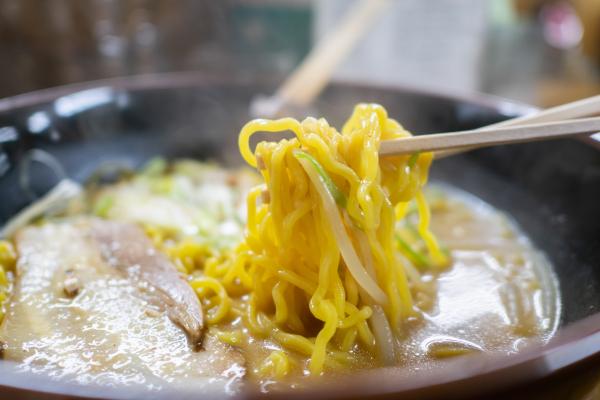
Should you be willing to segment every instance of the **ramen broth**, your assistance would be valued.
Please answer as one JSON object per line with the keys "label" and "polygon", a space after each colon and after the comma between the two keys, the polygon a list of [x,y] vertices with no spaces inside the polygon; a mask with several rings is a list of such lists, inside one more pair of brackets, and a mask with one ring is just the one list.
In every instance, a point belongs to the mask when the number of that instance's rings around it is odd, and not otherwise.
{"label": "ramen broth", "polygon": [[[451,264],[442,270],[422,270],[418,285],[422,285],[414,301],[417,312],[403,324],[400,334],[395,337],[395,365],[414,370],[433,368],[440,360],[483,352],[516,353],[530,340],[547,341],[555,332],[560,314],[560,299],[556,280],[548,260],[531,242],[510,217],[473,196],[450,186],[433,184],[426,191],[432,214],[431,229],[451,259]],[[169,256],[181,271],[185,270],[190,280],[202,272],[182,263],[165,231],[179,230],[199,237],[205,234],[206,243],[223,251],[234,246],[242,238],[245,222],[245,197],[248,189],[258,181],[250,171],[230,171],[189,161],[175,163],[169,179],[155,180],[148,171],[133,179],[125,179],[115,184],[91,189],[83,200],[72,206],[67,217],[61,217],[60,224],[70,224],[69,219],[91,214],[107,219],[142,225],[159,250]],[[245,380],[257,383],[265,390],[275,387],[301,386],[309,377],[308,354],[283,348],[271,340],[254,336],[245,328],[242,317],[234,315],[208,327],[208,336],[235,351],[236,378],[245,374]],[[323,375],[328,376],[382,365],[378,358],[356,347],[326,364]],[[195,377],[166,368],[149,377],[140,372],[135,384],[151,384],[155,388],[178,384]],[[119,369],[108,360],[92,369],[83,369],[78,381],[94,383],[100,375],[112,385],[128,382],[119,377]],[[4,357],[16,361],[26,370],[61,377],[61,359],[32,366],[32,360],[9,348]],[[79,363],[86,359],[109,360],[119,351],[121,359],[128,348],[115,349],[106,346],[86,350]],[[416,218],[410,211],[398,228],[409,235]],[[249,295],[232,293],[233,308],[242,307]],[[51,350],[55,344],[44,345],[44,337],[35,338],[38,353]],[[177,362],[178,353],[161,355],[161,362]],[[290,374],[279,374],[277,364],[286,361]],[[180,340],[166,317],[160,323]],[[3,323],[4,333],[13,319],[9,311]],[[175,187],[176,196],[164,196],[167,185],[170,191]],[[286,360],[277,359],[278,351],[287,351]],[[60,332],[45,332],[46,337],[60,337]],[[122,329],[114,335],[127,335],[127,329]],[[138,300],[132,300],[141,311],[145,315]],[[203,303],[205,313],[211,304]],[[193,228],[189,221],[200,221]],[[60,351],[51,356],[61,358]],[[69,352],[69,360],[73,361],[73,352]],[[69,337],[77,334],[69,331]],[[96,351],[106,354],[90,354]]]}
{"label": "ramen broth", "polygon": [[[432,298],[416,299],[419,314],[407,322],[402,335],[395,338],[397,349],[396,365],[414,371],[434,368],[444,359],[484,352],[506,354],[518,353],[529,341],[548,341],[556,331],[560,314],[560,301],[557,280],[545,255],[538,250],[510,217],[474,196],[461,190],[445,184],[432,184],[427,191],[432,213],[432,230],[451,255],[452,264],[442,272],[423,274],[423,283],[432,294]],[[241,346],[248,365],[247,373],[250,379],[260,384],[263,389],[301,386],[309,377],[306,355],[297,354],[291,361],[299,367],[293,374],[282,381],[261,376],[261,366],[272,351],[282,349],[275,343],[248,336]],[[359,351],[351,353],[354,359],[352,368],[329,368],[324,376],[346,373],[354,369],[374,368],[381,364],[368,354]],[[220,328],[224,330],[243,328],[241,319]]]}

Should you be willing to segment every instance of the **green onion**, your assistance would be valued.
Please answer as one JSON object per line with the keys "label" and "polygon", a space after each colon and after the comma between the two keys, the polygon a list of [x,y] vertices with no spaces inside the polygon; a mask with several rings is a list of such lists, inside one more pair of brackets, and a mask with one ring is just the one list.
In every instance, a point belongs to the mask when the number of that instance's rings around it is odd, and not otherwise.
{"label": "green onion", "polygon": [[407,220],[405,220],[405,226],[410,233],[416,237],[419,238],[421,237],[418,229],[411,221]]}
{"label": "green onion", "polygon": [[93,211],[94,214],[101,217],[106,218],[110,209],[114,204],[114,197],[107,195],[103,195],[105,196],[100,197],[98,201],[95,203]]}
{"label": "green onion", "polygon": [[414,250],[405,240],[400,237],[400,235],[396,235],[397,240],[401,248],[408,256],[412,262],[416,265],[420,267],[425,267],[431,264],[427,256],[421,253]]}
{"label": "green onion", "polygon": [[140,173],[147,176],[156,176],[161,175],[167,170],[168,164],[166,160],[160,157],[156,157],[147,162],[143,167]]}
{"label": "green onion", "polygon": [[448,248],[441,244],[440,245],[440,249],[442,253],[443,254],[448,258],[450,258],[451,254],[451,252]]}
{"label": "green onion", "polygon": [[420,154],[419,152],[412,154],[409,159],[407,164],[409,168],[411,168],[412,169],[415,165],[417,161]]}
{"label": "green onion", "polygon": [[329,192],[340,207],[345,208],[347,203],[347,199],[343,192],[340,190],[327,173],[323,167],[314,157],[307,153],[299,150],[294,151],[294,156],[298,159],[304,159],[310,162],[313,166],[319,175],[326,187]]}

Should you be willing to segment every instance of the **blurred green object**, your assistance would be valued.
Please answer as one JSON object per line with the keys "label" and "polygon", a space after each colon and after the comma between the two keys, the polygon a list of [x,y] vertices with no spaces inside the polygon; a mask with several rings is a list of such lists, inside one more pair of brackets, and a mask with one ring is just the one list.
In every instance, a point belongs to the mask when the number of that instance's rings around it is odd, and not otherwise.
{"label": "blurred green object", "polygon": [[292,4],[286,5],[284,1],[278,4],[239,4],[234,6],[231,14],[234,48],[237,54],[238,61],[250,70],[257,70],[268,73],[272,72],[281,73],[287,72],[297,65],[304,58],[311,48],[313,19],[313,10],[309,3],[302,5]]}

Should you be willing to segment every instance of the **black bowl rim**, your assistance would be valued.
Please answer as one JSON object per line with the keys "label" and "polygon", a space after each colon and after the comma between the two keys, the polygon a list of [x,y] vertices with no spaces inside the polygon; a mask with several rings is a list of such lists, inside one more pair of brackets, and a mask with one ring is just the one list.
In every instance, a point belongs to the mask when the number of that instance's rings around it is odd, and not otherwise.
{"label": "black bowl rim", "polygon": [[[185,71],[183,72],[154,73],[117,77],[67,84],[14,95],[0,99],[0,113],[11,111],[18,108],[27,107],[54,100],[60,97],[82,91],[102,87],[108,87],[127,90],[162,89],[196,86],[210,84],[263,84],[274,89],[273,79],[267,77],[249,78],[216,74],[210,74],[194,71]],[[338,79],[331,84],[338,85],[371,88],[406,92],[451,100],[458,100],[483,106],[508,115],[522,115],[535,112],[539,109],[525,103],[479,92],[460,92],[444,88],[435,90],[431,88],[406,83],[400,84],[388,84],[364,82],[354,80]]]}

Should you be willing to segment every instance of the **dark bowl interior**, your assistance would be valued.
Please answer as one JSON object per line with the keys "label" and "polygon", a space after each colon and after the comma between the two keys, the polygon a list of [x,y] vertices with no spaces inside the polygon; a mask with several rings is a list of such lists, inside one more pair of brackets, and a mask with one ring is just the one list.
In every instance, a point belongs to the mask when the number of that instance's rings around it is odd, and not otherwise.
{"label": "dark bowl interior", "polygon": [[[113,160],[134,168],[155,155],[217,160],[227,165],[241,164],[237,149],[237,132],[248,119],[248,103],[254,95],[272,91],[269,85],[179,75],[118,80],[36,93],[0,101],[0,225],[31,201],[33,195],[44,192],[58,180],[44,165],[32,163],[30,190],[23,190],[19,183],[19,165],[32,148],[45,150],[58,159],[69,177],[83,181],[102,163]],[[544,250],[556,269],[563,301],[561,326],[568,325],[598,312],[600,299],[600,150],[576,140],[556,140],[550,142],[499,147],[471,152],[434,163],[432,179],[447,182],[470,192],[511,215],[539,248]],[[424,133],[475,128],[532,110],[528,107],[489,98],[463,98],[422,92],[404,88],[389,88],[350,84],[334,84],[324,92],[312,111],[338,125],[349,115],[355,103],[365,101],[379,102],[410,131]],[[596,352],[599,343],[589,352]]]}

